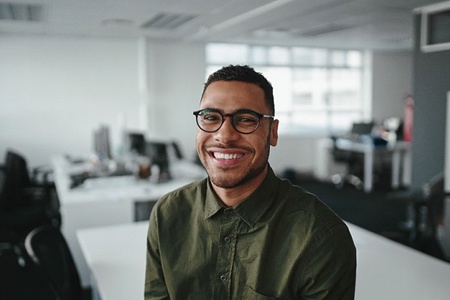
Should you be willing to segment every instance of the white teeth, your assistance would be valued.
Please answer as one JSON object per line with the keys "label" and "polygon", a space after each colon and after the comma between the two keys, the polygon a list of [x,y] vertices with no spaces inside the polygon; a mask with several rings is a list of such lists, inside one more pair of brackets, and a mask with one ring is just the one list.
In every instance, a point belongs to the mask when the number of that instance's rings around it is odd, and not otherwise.
{"label": "white teeth", "polygon": [[217,152],[215,152],[214,155],[215,158],[220,159],[236,159],[242,156],[241,154],[229,154]]}

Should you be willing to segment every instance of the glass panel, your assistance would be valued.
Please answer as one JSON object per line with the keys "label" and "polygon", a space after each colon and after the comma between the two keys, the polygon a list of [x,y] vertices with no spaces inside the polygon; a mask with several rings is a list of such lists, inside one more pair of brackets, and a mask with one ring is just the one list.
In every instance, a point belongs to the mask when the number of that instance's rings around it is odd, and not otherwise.
{"label": "glass panel", "polygon": [[347,54],[347,62],[348,66],[353,67],[360,67],[362,64],[362,53],[359,51],[349,51]]}
{"label": "glass panel", "polygon": [[338,110],[341,108],[352,107],[358,109],[360,106],[358,102],[357,95],[358,95],[356,92],[352,91],[335,91],[337,92],[330,93],[328,96],[328,100],[330,107]]}
{"label": "glass panel", "polygon": [[206,59],[209,64],[220,64],[224,65],[233,64],[243,64],[247,63],[249,50],[247,45],[239,44],[208,44],[206,47]]}
{"label": "glass panel", "polygon": [[357,121],[357,120],[361,119],[361,113],[358,111],[346,111],[338,112],[334,111],[330,116],[330,123],[331,133],[336,134],[341,134],[345,133],[350,132],[353,122]]}
{"label": "glass panel", "polygon": [[289,49],[284,47],[270,47],[268,53],[269,64],[280,65],[285,65],[289,64],[290,60]]}
{"label": "glass panel", "polygon": [[260,47],[254,46],[256,47],[252,47],[251,50],[249,59],[251,63],[258,65],[267,64],[267,47]]}
{"label": "glass panel", "polygon": [[333,66],[345,66],[347,63],[347,56],[345,51],[333,50],[330,54],[330,65]]}
{"label": "glass panel", "polygon": [[334,50],[317,48],[297,47],[273,47],[229,44],[210,44],[207,48],[207,74],[212,73],[224,65],[233,64],[248,64],[254,67],[257,72],[261,72],[273,84],[276,110],[276,118],[280,119],[279,134],[303,134],[339,132],[348,131],[353,121],[359,120],[364,114],[364,109],[362,95],[363,85],[362,74],[364,69],[363,52],[355,50]]}
{"label": "glass panel", "polygon": [[324,49],[313,48],[294,47],[292,50],[292,63],[296,65],[304,65],[321,66],[325,66],[327,62],[327,51]]}
{"label": "glass panel", "polygon": [[291,109],[292,105],[292,99],[293,95],[292,90],[293,77],[292,73],[292,69],[288,67],[267,67],[255,69],[265,75],[266,77],[272,85],[274,90],[273,89],[275,104],[276,116],[278,113],[278,111],[283,111]]}
{"label": "glass panel", "polygon": [[312,105],[313,103],[313,97],[312,93],[304,92],[302,93],[297,93],[293,95],[293,99],[292,103],[295,105]]}
{"label": "glass panel", "polygon": [[[292,92],[294,96],[299,95],[303,95],[307,94],[311,95],[310,107],[323,107],[326,102],[324,98],[326,94],[327,86],[327,74],[326,69],[322,68],[294,68],[294,75]],[[293,103],[298,105],[300,103]]]}
{"label": "glass panel", "polygon": [[331,108],[340,109],[348,107],[358,108],[359,110],[361,101],[360,96],[360,90],[361,74],[359,70],[355,69],[331,69],[329,73],[330,75],[330,87],[328,95],[328,102]]}
{"label": "glass panel", "polygon": [[328,127],[327,116],[326,111],[310,111],[304,110],[306,111],[297,111],[292,113],[291,118],[292,126],[298,130],[305,132],[318,131],[316,130],[323,131]]}

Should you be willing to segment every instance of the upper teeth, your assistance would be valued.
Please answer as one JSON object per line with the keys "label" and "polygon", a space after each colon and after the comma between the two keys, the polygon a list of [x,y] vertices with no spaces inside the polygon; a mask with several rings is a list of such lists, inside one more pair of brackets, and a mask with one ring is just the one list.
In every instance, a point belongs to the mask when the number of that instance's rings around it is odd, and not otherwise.
{"label": "upper teeth", "polygon": [[214,156],[219,159],[235,159],[241,156],[240,154],[232,154],[220,153],[216,152]]}

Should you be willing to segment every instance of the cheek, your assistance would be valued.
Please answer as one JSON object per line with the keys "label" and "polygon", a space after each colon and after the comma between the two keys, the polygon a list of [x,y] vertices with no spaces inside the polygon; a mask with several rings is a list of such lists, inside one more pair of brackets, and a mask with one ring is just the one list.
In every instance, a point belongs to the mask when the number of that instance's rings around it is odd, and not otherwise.
{"label": "cheek", "polygon": [[196,142],[197,150],[200,151],[205,143],[208,137],[203,131],[199,130],[197,130],[196,137]]}
{"label": "cheek", "polygon": [[258,136],[250,140],[248,140],[249,145],[251,145],[257,155],[265,155],[265,150],[268,146],[270,141],[269,142],[269,137],[266,135],[258,135]]}

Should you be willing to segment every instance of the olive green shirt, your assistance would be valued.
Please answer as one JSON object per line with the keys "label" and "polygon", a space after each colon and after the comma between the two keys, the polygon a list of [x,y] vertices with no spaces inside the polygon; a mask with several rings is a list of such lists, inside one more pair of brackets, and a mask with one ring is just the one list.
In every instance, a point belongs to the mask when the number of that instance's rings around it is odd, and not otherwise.
{"label": "olive green shirt", "polygon": [[214,193],[208,179],[198,181],[170,193],[159,200],[151,213],[147,245],[147,263],[145,285],[145,299],[295,299],[354,299],[356,264],[356,251],[350,234],[344,222],[313,195],[285,180],[278,178],[269,167],[269,172],[261,186],[251,195],[235,207],[225,207]]}

